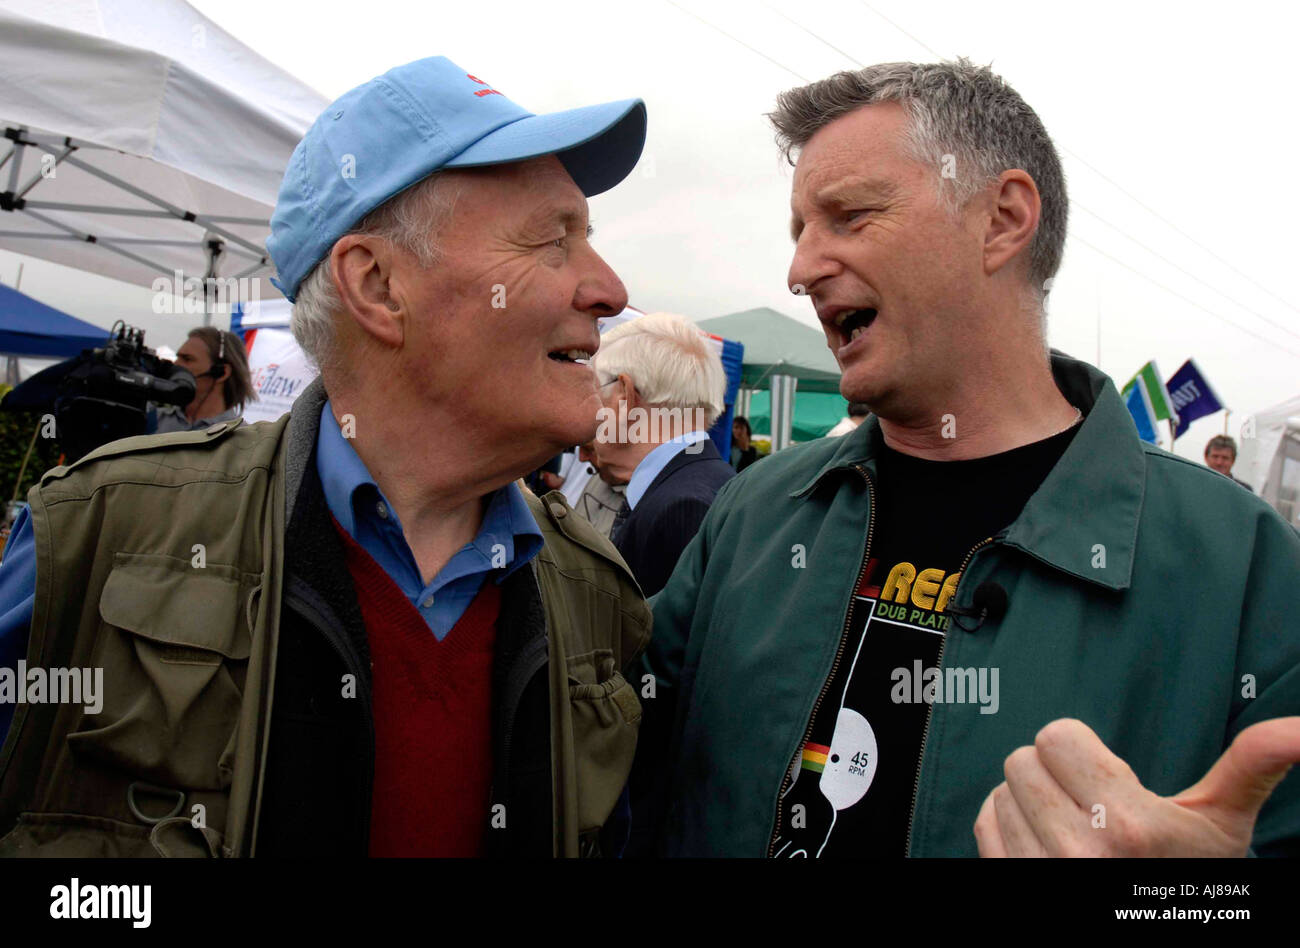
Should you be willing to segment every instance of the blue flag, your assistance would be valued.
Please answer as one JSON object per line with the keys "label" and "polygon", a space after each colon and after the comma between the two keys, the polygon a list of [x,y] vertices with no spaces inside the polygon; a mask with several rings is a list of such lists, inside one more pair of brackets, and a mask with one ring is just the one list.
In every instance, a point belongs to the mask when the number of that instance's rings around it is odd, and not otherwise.
{"label": "blue flag", "polygon": [[1192,359],[1188,359],[1167,382],[1166,387],[1178,415],[1174,430],[1175,439],[1187,430],[1193,420],[1209,415],[1222,409],[1223,405]]}
{"label": "blue flag", "polygon": [[1140,384],[1129,386],[1122,395],[1135,423],[1140,438],[1149,443],[1157,443],[1158,439],[1156,427],[1157,419],[1145,386]]}

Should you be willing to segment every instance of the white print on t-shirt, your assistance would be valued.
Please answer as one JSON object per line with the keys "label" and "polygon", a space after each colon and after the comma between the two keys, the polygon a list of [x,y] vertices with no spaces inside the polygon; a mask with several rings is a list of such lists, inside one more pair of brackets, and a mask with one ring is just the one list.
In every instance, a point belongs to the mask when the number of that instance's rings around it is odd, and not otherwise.
{"label": "white print on t-shirt", "polygon": [[866,794],[876,773],[878,760],[876,736],[865,717],[853,709],[840,707],[827,761],[820,777],[819,788],[824,796],[838,812],[855,804]]}
{"label": "white print on t-shirt", "polygon": [[869,612],[848,673],[827,758],[819,783],[819,791],[832,804],[834,811],[826,836],[817,852],[819,858],[834,830],[838,812],[856,804],[868,791],[878,767],[878,750],[876,737],[870,724],[862,714],[843,705],[848,692],[847,683],[851,682],[858,658],[861,652],[876,604],[875,600],[858,597],[869,606]]}

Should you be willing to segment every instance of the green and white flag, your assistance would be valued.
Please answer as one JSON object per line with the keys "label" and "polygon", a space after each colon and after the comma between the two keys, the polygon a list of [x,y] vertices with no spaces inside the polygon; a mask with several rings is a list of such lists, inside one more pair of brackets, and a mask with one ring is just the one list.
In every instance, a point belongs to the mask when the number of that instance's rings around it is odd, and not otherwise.
{"label": "green and white flag", "polygon": [[1121,391],[1121,395],[1126,396],[1136,385],[1141,385],[1145,395],[1145,400],[1149,405],[1156,419],[1177,422],[1178,416],[1155,361],[1151,360],[1143,366]]}

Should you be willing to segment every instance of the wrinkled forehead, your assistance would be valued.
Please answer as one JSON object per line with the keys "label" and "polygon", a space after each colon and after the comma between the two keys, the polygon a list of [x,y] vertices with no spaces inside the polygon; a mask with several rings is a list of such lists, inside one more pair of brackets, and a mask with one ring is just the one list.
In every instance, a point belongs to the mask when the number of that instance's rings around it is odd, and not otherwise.
{"label": "wrinkled forehead", "polygon": [[864,106],[837,118],[819,129],[800,150],[793,175],[794,191],[816,192],[852,175],[905,174],[918,164],[907,150],[908,117],[900,104],[891,102]]}
{"label": "wrinkled forehead", "polygon": [[840,118],[818,131],[800,153],[793,178],[790,202],[793,228],[797,230],[799,221],[814,211],[877,205],[890,201],[908,190],[918,187],[930,170],[915,158],[907,147],[905,114],[893,102],[863,108]]}

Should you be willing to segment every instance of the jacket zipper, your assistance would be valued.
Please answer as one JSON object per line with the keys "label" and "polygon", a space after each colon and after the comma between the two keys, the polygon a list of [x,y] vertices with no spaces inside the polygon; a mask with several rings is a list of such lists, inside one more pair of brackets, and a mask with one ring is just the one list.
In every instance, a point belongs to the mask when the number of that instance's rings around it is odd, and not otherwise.
{"label": "jacket zipper", "polygon": [[[854,465],[854,469],[859,472],[867,483],[870,505],[864,550],[860,559],[860,568],[851,590],[845,613],[844,623],[834,660],[829,673],[826,677],[808,720],[804,733],[793,754],[797,757],[809,739],[814,722],[829,686],[834,679],[842,658],[849,628],[853,602],[866,570],[874,526],[876,503],[874,484],[868,471],[860,465]],[[793,757],[786,769],[779,789],[773,828],[770,835],[767,857],[773,858],[773,851],[781,829],[781,801],[789,786],[793,764]]]}
{"label": "jacket zipper", "polygon": [[[914,815],[919,789],[921,769],[933,713],[933,702],[927,708],[922,738],[921,749],[918,759],[914,781],[914,785],[909,812],[906,840],[903,854],[905,858],[909,856],[911,846]],[[992,536],[981,541],[968,552],[959,571],[960,575],[964,578],[966,569],[976,552],[993,541]],[[945,634],[941,640],[935,669],[942,673],[942,663],[949,631],[945,630]],[[954,594],[954,600],[958,597]]]}

